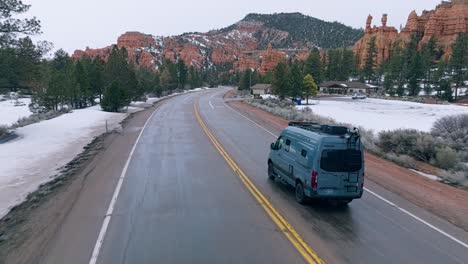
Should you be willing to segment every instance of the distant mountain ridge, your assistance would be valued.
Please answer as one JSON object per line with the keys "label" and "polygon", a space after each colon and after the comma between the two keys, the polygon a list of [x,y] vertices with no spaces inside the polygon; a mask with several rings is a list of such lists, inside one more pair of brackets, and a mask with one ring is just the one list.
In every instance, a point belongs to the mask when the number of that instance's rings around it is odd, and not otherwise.
{"label": "distant mountain ridge", "polygon": [[287,48],[302,44],[308,47],[319,47],[324,49],[350,47],[365,34],[362,29],[355,29],[338,22],[329,22],[325,21],[299,13],[289,13],[263,14],[250,13],[241,21],[255,21],[264,23],[264,27],[278,30],[290,33],[287,38],[273,46],[275,48]]}
{"label": "distant mountain ridge", "polygon": [[[361,29],[354,29],[337,22],[328,22],[298,13],[257,14],[253,13],[247,15],[243,20],[224,28],[203,33],[196,32],[166,37],[156,37],[137,32],[127,32],[119,37],[117,43],[118,47],[126,47],[129,52],[130,59],[138,65],[157,68],[165,58],[174,61],[181,59],[187,64],[199,68],[207,68],[219,65],[230,65],[234,70],[239,71],[251,68],[257,69],[261,72],[270,71],[281,59],[298,57],[303,60],[307,55],[309,50],[314,47],[325,48],[351,47],[365,32]],[[72,56],[77,59],[87,53],[90,57],[100,56],[106,58],[110,51],[110,46],[100,49],[76,50]]]}

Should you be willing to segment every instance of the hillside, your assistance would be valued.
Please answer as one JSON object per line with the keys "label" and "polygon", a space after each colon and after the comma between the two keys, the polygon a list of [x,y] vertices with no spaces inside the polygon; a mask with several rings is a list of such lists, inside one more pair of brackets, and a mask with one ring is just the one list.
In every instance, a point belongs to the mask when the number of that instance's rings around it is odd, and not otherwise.
{"label": "hillside", "polygon": [[353,46],[355,42],[363,36],[364,32],[362,29],[354,29],[338,22],[329,22],[325,21],[298,13],[257,14],[252,13],[246,16],[242,21],[253,21],[262,22],[266,28],[287,32],[289,36],[280,42],[274,44],[273,48],[289,48],[299,46],[315,47],[315,46],[327,49],[330,48],[340,48]]}

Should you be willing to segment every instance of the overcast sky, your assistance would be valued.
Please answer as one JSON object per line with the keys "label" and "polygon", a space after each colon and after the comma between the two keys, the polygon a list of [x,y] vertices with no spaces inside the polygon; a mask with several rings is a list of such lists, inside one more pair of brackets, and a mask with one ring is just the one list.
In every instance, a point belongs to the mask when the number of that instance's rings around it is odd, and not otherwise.
{"label": "overcast sky", "polygon": [[102,47],[115,43],[118,36],[126,31],[138,31],[155,35],[172,35],[195,31],[202,32],[230,25],[240,20],[248,13],[298,12],[328,21],[338,21],[356,28],[364,27],[367,15],[372,14],[374,18],[374,23],[380,24],[380,18],[383,13],[389,13],[388,25],[393,25],[399,28],[400,24],[404,25],[409,14],[412,10],[416,10],[419,14],[425,9],[433,9],[441,0],[323,0],[319,1],[311,0],[232,0],[228,1],[214,0],[135,0],[131,1],[117,0],[22,0],[32,6],[28,14],[35,16],[41,20],[43,34],[38,38],[49,41],[54,44],[55,49],[62,48],[69,52],[78,49]]}

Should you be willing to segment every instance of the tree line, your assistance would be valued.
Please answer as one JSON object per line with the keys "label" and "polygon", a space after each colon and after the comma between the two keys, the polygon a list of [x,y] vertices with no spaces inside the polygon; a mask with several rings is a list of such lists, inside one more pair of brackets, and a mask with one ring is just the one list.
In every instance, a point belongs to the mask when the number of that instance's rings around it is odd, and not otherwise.
{"label": "tree line", "polygon": [[[458,90],[468,78],[468,36],[464,33],[460,33],[452,46],[452,56],[447,60],[443,59],[443,53],[437,45],[437,40],[433,37],[420,48],[419,44],[421,37],[417,35],[412,35],[410,41],[405,45],[401,41],[394,44],[389,58],[380,65],[376,65],[376,56],[378,52],[374,37],[369,41],[368,46],[365,63],[362,69],[361,79],[384,88],[386,93],[392,96],[418,96],[422,90],[426,96],[434,93],[439,98],[450,101],[457,98],[459,94]],[[455,89],[455,98],[452,97],[452,85]]]}
{"label": "tree line", "polygon": [[424,45],[419,48],[420,37],[413,35],[408,43],[396,42],[388,59],[384,61],[381,65],[377,65],[377,57],[378,51],[374,37],[369,41],[366,52],[366,57],[361,68],[357,59],[352,51],[348,49],[340,49],[320,50],[316,48],[311,50],[309,55],[305,61],[291,59],[280,62],[273,71],[263,76],[259,76],[257,72],[243,71],[238,79],[240,89],[245,90],[258,82],[272,84],[274,92],[283,97],[288,96],[292,97],[310,94],[308,90],[300,89],[298,85],[299,74],[304,78],[309,73],[317,85],[325,81],[360,81],[382,87],[384,92],[391,96],[418,96],[422,90],[427,95],[434,95],[444,100],[453,101],[452,88],[455,87],[455,98],[459,95],[458,88],[464,86],[464,81],[468,80],[468,39],[467,34],[461,33],[452,46],[452,56],[447,60],[442,59],[444,54],[437,46],[436,38],[432,38]]}

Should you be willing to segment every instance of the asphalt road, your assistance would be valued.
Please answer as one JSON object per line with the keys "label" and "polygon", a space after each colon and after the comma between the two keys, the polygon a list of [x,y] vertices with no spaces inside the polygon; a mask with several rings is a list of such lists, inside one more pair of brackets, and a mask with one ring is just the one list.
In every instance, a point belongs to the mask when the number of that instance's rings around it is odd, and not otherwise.
{"label": "asphalt road", "polygon": [[[248,190],[219,153],[200,126],[194,114],[194,104],[198,105],[200,114],[209,129],[229,154],[263,194],[304,240],[327,263],[468,263],[468,249],[451,238],[457,239],[466,244],[468,240],[466,232],[438,218],[368,181],[366,187],[380,197],[367,193],[344,209],[326,204],[299,205],[295,202],[292,190],[280,183],[267,180],[266,170],[269,145],[278,131],[271,130],[267,124],[255,124],[225,104],[222,98],[226,88],[175,97],[160,107],[148,121],[126,167],[126,158],[115,157],[114,162],[99,170],[100,175],[109,172],[111,180],[107,181],[104,192],[98,188],[86,187],[98,206],[93,205],[92,199],[79,201],[69,214],[68,222],[55,237],[40,263],[88,263],[94,251],[98,263],[305,263],[303,258]],[[117,170],[127,167],[122,179]],[[420,221],[404,212],[401,208],[420,218]],[[430,228],[427,224],[437,228],[445,234]],[[381,199],[392,201],[394,206]],[[113,210],[108,212],[109,202]],[[101,234],[103,241],[97,238]]]}

